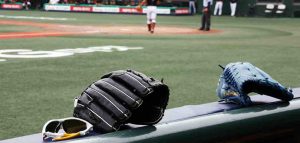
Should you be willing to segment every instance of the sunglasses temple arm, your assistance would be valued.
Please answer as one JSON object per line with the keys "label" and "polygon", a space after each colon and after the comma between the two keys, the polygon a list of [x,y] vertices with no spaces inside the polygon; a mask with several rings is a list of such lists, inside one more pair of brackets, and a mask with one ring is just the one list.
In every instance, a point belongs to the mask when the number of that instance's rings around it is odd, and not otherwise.
{"label": "sunglasses temple arm", "polygon": [[81,135],[80,132],[76,132],[78,133],[70,133],[72,134],[65,133],[63,136],[59,137],[53,139],[53,141],[58,141],[70,139],[77,137]]}

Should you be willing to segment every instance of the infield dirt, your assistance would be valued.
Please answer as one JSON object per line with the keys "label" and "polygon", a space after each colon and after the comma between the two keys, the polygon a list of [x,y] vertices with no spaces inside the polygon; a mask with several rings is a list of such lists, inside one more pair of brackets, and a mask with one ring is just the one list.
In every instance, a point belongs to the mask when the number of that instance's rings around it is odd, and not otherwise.
{"label": "infield dirt", "polygon": [[[60,24],[53,24],[43,23],[24,21],[4,20],[0,20],[0,25],[7,25],[28,26],[37,27],[43,30],[39,30],[28,32],[10,32],[0,33],[0,39],[26,38],[40,37],[55,36],[76,35],[93,34],[103,34],[124,35],[147,35],[151,34],[147,30],[146,25],[142,26],[141,25],[135,26],[116,26],[112,25],[86,26],[68,25]],[[223,31],[213,29],[209,31],[200,31],[197,29],[181,27],[173,27],[161,26],[157,26],[154,34],[165,35],[169,35],[200,34],[217,34]]]}

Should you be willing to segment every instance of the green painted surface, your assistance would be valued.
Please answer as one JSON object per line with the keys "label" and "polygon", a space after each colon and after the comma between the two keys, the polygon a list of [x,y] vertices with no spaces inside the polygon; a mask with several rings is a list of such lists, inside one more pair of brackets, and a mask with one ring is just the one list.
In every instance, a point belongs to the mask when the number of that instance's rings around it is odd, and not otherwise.
{"label": "green painted surface", "polygon": [[160,142],[184,143],[195,142],[257,142],[261,141],[270,142],[295,142],[298,138],[298,129],[300,126],[300,99],[294,100],[289,103],[276,103],[268,105],[262,105],[213,114],[176,122],[154,126],[150,126],[116,132],[94,137],[89,137],[77,140],[71,141],[68,143],[82,143],[80,142],[89,143],[99,143],[122,142],[141,142],[145,143]]}

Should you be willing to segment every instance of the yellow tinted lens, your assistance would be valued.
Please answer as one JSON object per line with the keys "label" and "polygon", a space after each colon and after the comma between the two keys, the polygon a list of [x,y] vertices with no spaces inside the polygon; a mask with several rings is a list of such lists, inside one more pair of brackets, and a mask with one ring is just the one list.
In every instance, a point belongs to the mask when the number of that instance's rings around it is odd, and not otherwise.
{"label": "yellow tinted lens", "polygon": [[82,121],[74,119],[70,119],[63,122],[63,129],[64,129],[66,133],[74,133],[85,130],[87,127],[86,123]]}

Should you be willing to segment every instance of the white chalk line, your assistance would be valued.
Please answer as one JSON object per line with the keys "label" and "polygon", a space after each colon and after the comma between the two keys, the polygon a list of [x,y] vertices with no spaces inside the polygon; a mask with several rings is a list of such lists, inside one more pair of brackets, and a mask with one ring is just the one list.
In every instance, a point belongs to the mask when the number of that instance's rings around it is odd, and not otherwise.
{"label": "white chalk line", "polygon": [[101,31],[96,30],[95,31],[91,31],[77,32],[52,32],[46,33],[48,32],[44,33],[27,33],[11,34],[0,34],[0,38],[18,37],[25,37],[29,36],[27,37],[34,36],[49,36],[62,35],[77,34],[87,34],[98,33]]}
{"label": "white chalk line", "polygon": [[0,18],[16,19],[28,19],[43,20],[50,20],[65,21],[73,21],[77,19],[75,18],[65,18],[49,17],[41,17],[25,16],[16,16],[4,15],[0,15]]}

